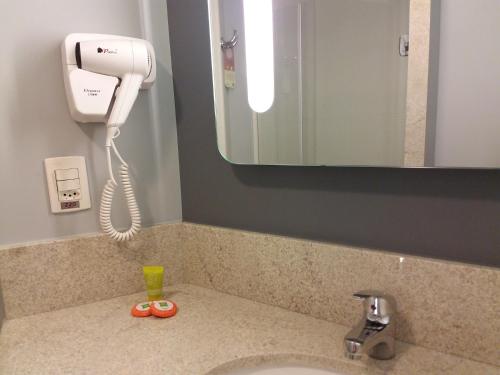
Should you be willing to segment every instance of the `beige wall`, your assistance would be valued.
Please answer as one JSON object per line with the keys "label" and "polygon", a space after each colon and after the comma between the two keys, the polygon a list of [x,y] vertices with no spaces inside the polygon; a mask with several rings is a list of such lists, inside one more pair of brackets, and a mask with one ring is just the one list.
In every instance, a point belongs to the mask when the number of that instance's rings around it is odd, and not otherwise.
{"label": "beige wall", "polygon": [[410,0],[410,49],[408,67],[407,108],[407,116],[405,132],[405,158],[404,165],[407,167],[423,167],[425,156],[426,126],[428,87],[429,57],[430,25],[431,0]]}

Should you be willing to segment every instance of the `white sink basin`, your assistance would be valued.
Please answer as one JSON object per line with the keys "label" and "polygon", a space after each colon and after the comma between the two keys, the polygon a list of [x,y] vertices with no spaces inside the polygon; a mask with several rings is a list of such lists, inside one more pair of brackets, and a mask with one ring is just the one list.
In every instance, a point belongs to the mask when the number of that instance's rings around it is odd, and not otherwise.
{"label": "white sink basin", "polygon": [[246,369],[234,370],[231,372],[227,373],[227,375],[342,375],[342,374],[326,370],[305,367],[295,366],[281,366],[277,367],[269,366],[250,369]]}

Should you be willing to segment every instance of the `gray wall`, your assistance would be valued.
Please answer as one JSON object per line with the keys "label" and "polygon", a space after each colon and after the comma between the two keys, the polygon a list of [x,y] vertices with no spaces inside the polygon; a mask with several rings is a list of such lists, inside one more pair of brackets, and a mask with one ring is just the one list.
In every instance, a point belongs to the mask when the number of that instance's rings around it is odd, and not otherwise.
{"label": "gray wall", "polygon": [[[181,208],[177,144],[166,4],[158,0],[50,0],[20,0],[14,1],[0,0],[1,11],[0,38],[2,47],[0,68],[1,90],[0,99],[0,245],[98,231],[98,210],[101,191],[106,178],[104,143],[104,125],[78,125],[70,118],[65,97],[61,67],[60,44],[66,34],[74,32],[98,32],[150,38],[156,48],[158,68],[158,79],[153,90],[141,93],[128,121],[122,128],[122,134],[117,143],[125,158],[129,162],[136,185],[136,192],[145,225],[181,220]],[[92,210],[57,216],[50,213],[43,163],[45,157],[85,155],[91,186]],[[117,226],[128,226],[128,215],[123,201],[117,201],[113,217]]]}
{"label": "gray wall", "polygon": [[218,154],[213,111],[208,18],[205,0],[167,0],[168,5],[176,98],[181,174],[183,216],[186,221],[288,235],[297,237],[377,248],[404,253],[495,266],[500,266],[500,170],[447,170],[356,168],[324,168],[237,166],[228,163]]}
{"label": "gray wall", "polygon": [[442,0],[440,39],[441,38],[437,119],[436,126],[436,165],[475,167],[474,166],[500,167],[500,128],[499,124],[500,114],[500,48],[491,48],[491,38],[496,39],[500,33],[500,0]]}

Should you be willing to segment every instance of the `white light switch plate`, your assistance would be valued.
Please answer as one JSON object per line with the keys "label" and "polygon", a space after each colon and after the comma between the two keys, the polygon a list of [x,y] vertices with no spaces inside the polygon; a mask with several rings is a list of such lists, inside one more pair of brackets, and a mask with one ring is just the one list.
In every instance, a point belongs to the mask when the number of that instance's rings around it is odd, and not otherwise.
{"label": "white light switch plate", "polygon": [[70,157],[65,157],[49,158],[44,161],[47,180],[50,203],[52,213],[64,213],[85,210],[91,208],[91,204],[86,165],[85,158],[80,156],[74,156]]}

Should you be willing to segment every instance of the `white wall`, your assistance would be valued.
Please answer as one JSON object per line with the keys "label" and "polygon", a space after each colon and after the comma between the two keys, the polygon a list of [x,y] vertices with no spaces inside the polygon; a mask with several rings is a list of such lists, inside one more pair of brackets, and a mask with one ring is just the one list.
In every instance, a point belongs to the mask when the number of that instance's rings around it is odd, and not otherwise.
{"label": "white wall", "polygon": [[[158,79],[152,91],[141,93],[117,143],[130,165],[144,224],[149,225],[156,223],[182,220],[177,144],[166,3],[159,0],[18,0],[14,1],[0,0],[1,17],[0,28],[0,80],[2,89],[0,95],[0,245],[99,231],[98,212],[101,190],[106,178],[105,158],[103,149],[104,127],[96,125],[78,125],[70,118],[67,107],[61,70],[60,44],[66,34],[73,32],[87,32],[110,33],[149,38],[157,49]],[[92,210],[56,216],[50,213],[43,164],[43,158],[83,154],[86,158],[91,187]],[[128,215],[125,206],[119,195],[114,214],[114,221],[118,227],[128,225]]]}
{"label": "white wall", "polygon": [[500,167],[500,50],[497,38],[500,33],[500,0],[442,0],[440,40],[438,104],[436,126],[436,150],[435,154],[436,166]]}
{"label": "white wall", "polygon": [[[235,88],[228,89],[224,87],[225,97],[225,101],[227,141],[227,155],[223,155],[233,162],[238,163],[247,163],[254,159],[253,146],[252,111],[248,104],[246,77],[245,54],[245,40],[243,14],[243,4],[242,0],[220,0],[220,12],[222,23],[222,37],[226,40],[230,40],[235,29],[239,34],[238,45],[233,50],[235,61],[235,67],[236,83]],[[222,53],[220,49],[216,52],[222,57]]]}
{"label": "white wall", "polygon": [[314,91],[316,118],[315,129],[316,163],[327,165],[370,165],[403,166],[404,132],[406,113],[406,92],[408,59],[400,56],[398,46],[399,36],[408,33],[409,23],[409,1],[393,0],[385,1],[317,0],[314,4],[316,8],[314,20],[316,38],[314,58],[305,62],[313,64],[316,77]]}
{"label": "white wall", "polygon": [[[273,0],[274,18],[274,43],[275,97],[273,105],[268,111],[257,115],[259,164],[284,164],[299,165],[303,163],[302,152],[303,148],[302,143],[302,85],[301,68],[303,56],[302,51],[302,40],[304,36],[301,29],[301,18],[304,12],[304,7],[301,0]],[[306,126],[312,124],[305,122]]]}

